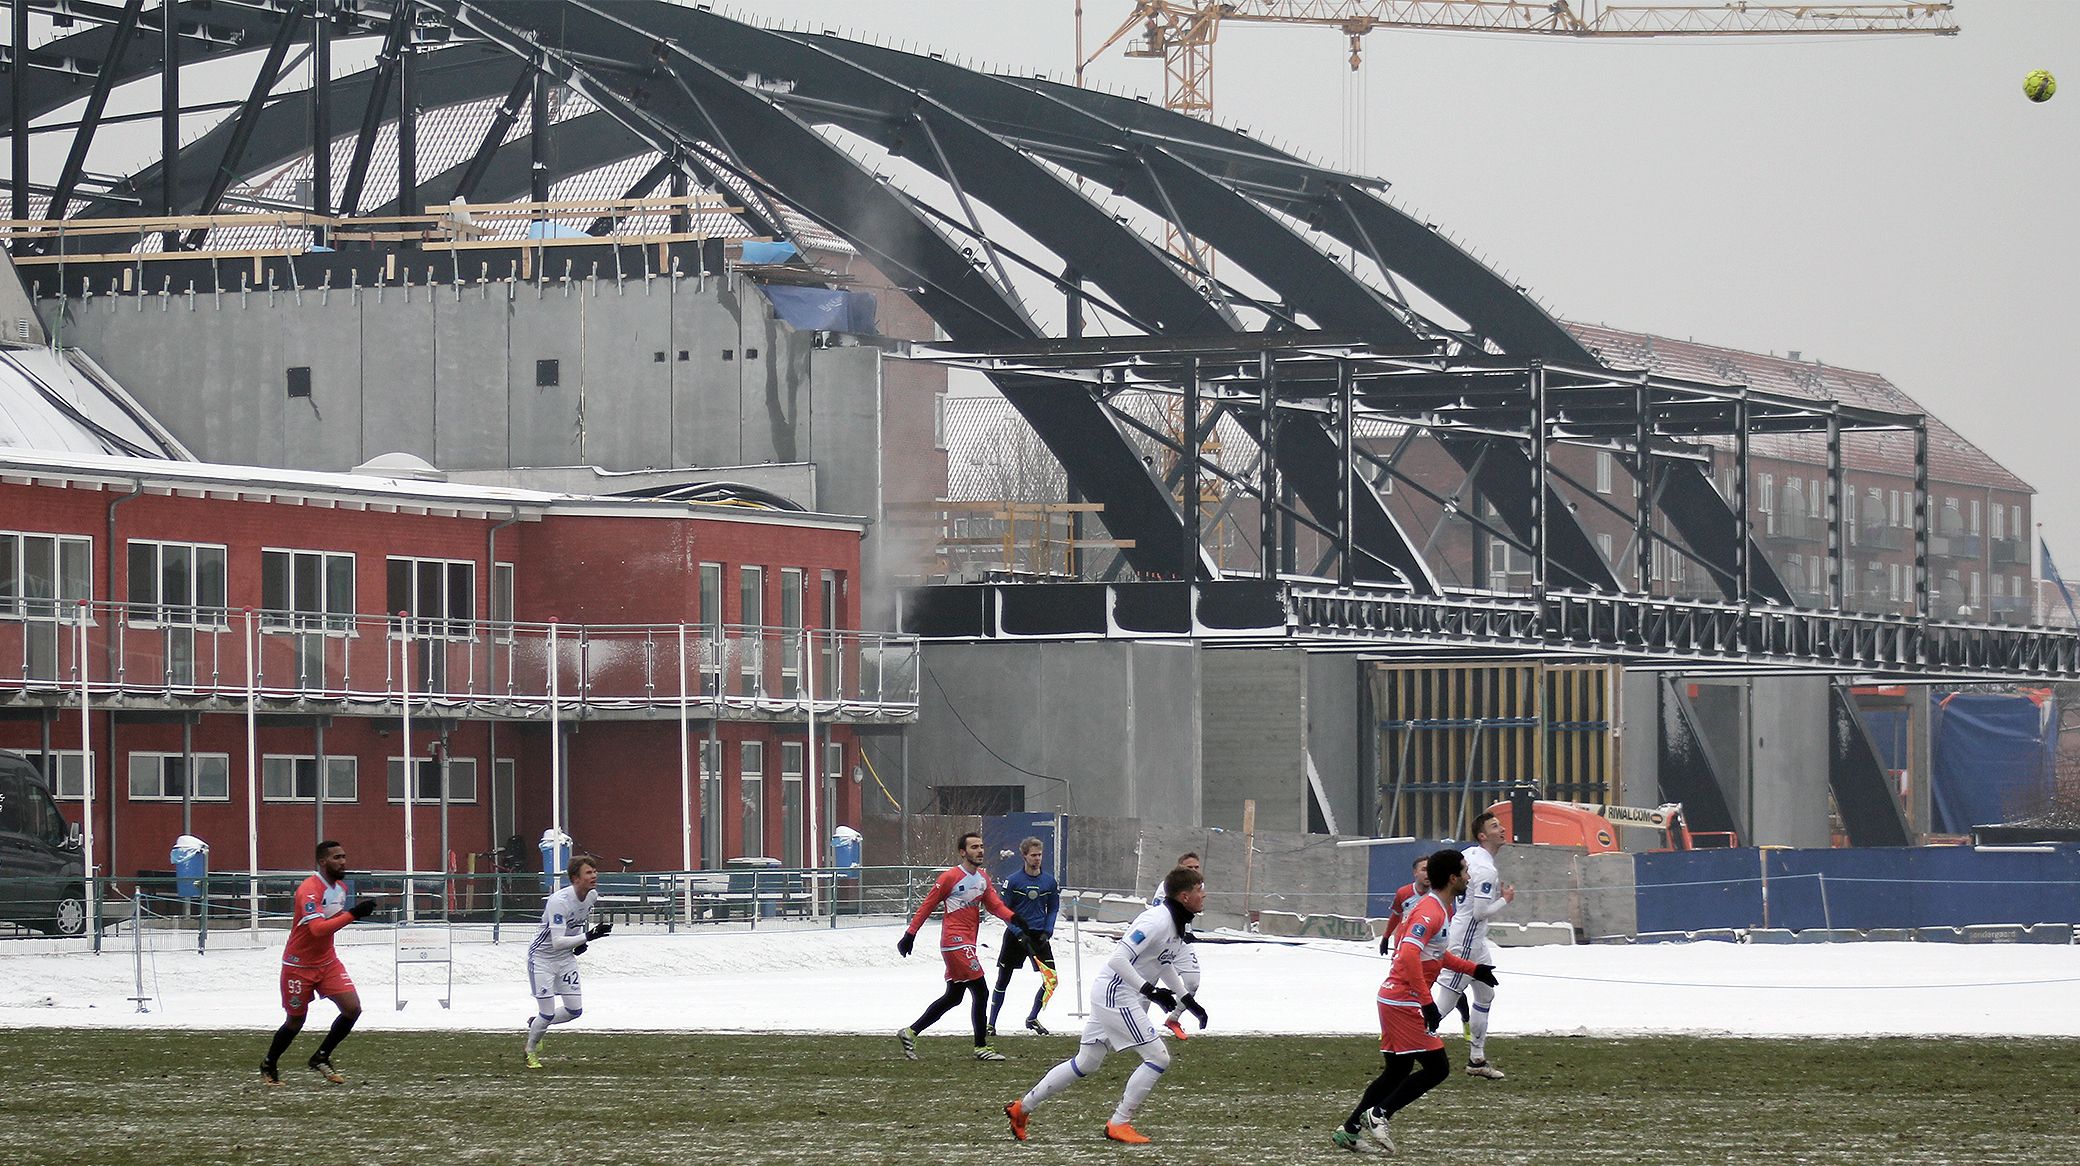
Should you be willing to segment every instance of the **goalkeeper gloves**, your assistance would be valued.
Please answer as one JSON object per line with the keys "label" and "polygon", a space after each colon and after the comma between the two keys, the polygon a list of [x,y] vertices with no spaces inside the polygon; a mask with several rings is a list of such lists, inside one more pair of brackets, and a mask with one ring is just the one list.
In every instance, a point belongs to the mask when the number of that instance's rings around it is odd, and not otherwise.
{"label": "goalkeeper gloves", "polygon": [[1495,972],[1494,966],[1490,964],[1478,964],[1472,974],[1473,979],[1488,986],[1493,987],[1497,986],[1498,981]]}
{"label": "goalkeeper gloves", "polygon": [[1189,992],[1178,999],[1178,1006],[1195,1019],[1202,1031],[1208,1026],[1208,1015],[1205,1009],[1196,1001],[1195,994]]}
{"label": "goalkeeper gloves", "polygon": [[594,941],[606,937],[612,933],[613,925],[611,921],[604,921],[586,931],[586,942]]}
{"label": "goalkeeper gloves", "polygon": [[897,942],[896,946],[900,955],[906,958],[912,954],[915,942],[915,932],[906,932]]}
{"label": "goalkeeper gloves", "polygon": [[1178,1007],[1178,999],[1173,991],[1152,981],[1147,981],[1140,987],[1140,993],[1149,1000],[1161,1006],[1167,1011],[1175,1011]]}
{"label": "goalkeeper gloves", "polygon": [[354,919],[359,920],[365,919],[378,910],[379,905],[374,899],[362,899],[349,908],[348,912]]}
{"label": "goalkeeper gloves", "polygon": [[1434,1002],[1424,1002],[1421,1007],[1426,1032],[1434,1032],[1442,1022],[1442,1014]]}

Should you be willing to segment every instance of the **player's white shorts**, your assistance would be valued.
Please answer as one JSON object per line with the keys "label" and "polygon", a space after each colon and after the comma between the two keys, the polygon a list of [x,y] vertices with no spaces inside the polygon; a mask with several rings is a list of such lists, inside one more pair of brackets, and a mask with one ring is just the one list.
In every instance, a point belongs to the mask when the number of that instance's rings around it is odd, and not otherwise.
{"label": "player's white shorts", "polygon": [[[1477,964],[1491,964],[1495,962],[1486,934],[1486,926],[1461,927],[1459,918],[1455,918],[1448,931],[1447,950]],[[1437,978],[1438,986],[1464,994],[1472,982],[1470,974],[1445,970]]]}
{"label": "player's white shorts", "polygon": [[530,951],[527,958],[530,987],[533,996],[538,999],[582,992],[577,957],[570,955],[558,956]]}
{"label": "player's white shorts", "polygon": [[[1149,1018],[1146,999],[1137,994],[1133,994],[1133,1002],[1116,1006],[1094,1003],[1081,1038],[1083,1044],[1102,1044],[1113,1051],[1121,1051],[1159,1039],[1156,1024]],[[1122,998],[1129,994],[1123,987],[1117,990]]]}

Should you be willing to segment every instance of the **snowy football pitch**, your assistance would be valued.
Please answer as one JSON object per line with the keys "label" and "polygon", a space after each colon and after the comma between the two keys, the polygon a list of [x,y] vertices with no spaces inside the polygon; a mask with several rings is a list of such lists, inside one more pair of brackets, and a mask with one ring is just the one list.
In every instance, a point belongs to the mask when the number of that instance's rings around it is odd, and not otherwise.
{"label": "snowy football pitch", "polygon": [[[371,1031],[353,1036],[338,1058],[350,1083],[330,1087],[298,1068],[282,1089],[264,1089],[254,1070],[265,1033],[44,1028],[0,1030],[0,1162],[186,1165],[319,1161],[364,1166],[422,1163],[919,1163],[1297,1163],[1348,1158],[1326,1139],[1378,1062],[1362,1037],[1206,1036],[1177,1048],[1174,1066],[1136,1124],[1156,1142],[1136,1149],[1105,1143],[1098,1134],[1130,1064],[1115,1063],[1035,1114],[1031,1143],[1011,1143],[999,1108],[1072,1047],[1072,1038],[1006,1037],[998,1043],[1014,1060],[978,1065],[961,1037],[925,1039],[920,1063],[902,1061],[891,1037],[558,1032],[540,1073],[522,1069],[511,1034]],[[1500,1083],[1455,1076],[1395,1123],[1407,1159],[1486,1163],[2031,1163],[2080,1161],[2080,1049],[2073,1041],[1643,1037],[1625,1039],[1542,1037],[1499,1041],[1493,1054],[1511,1073]]]}

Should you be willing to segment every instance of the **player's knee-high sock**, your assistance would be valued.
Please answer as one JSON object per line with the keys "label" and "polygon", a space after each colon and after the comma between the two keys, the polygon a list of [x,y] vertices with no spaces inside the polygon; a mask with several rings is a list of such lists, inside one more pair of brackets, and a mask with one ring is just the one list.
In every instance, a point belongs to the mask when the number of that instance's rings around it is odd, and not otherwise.
{"label": "player's knee-high sock", "polygon": [[988,1044],[988,1012],[987,1008],[988,996],[983,980],[979,978],[966,983],[971,1001],[971,1019],[974,1043],[978,1049]]}
{"label": "player's knee-high sock", "polygon": [[280,1058],[303,1028],[305,1021],[304,1016],[289,1016],[274,1035],[265,1063],[269,1065],[276,1064]]}
{"label": "player's knee-high sock", "polygon": [[966,989],[965,982],[949,982],[942,996],[933,1001],[910,1027],[914,1032],[921,1032],[927,1029],[959,1002]]}
{"label": "player's knee-high sock", "polygon": [[1075,1056],[1056,1065],[1021,1099],[1022,1106],[1029,1111],[1042,1102],[1062,1092],[1083,1077],[1097,1070],[1109,1051],[1103,1043],[1081,1044]]}
{"label": "player's knee-high sock", "polygon": [[322,1058],[328,1057],[353,1029],[359,1017],[359,1011],[350,1013],[342,1012],[334,1021],[317,1051],[316,1056]]}
{"label": "player's knee-high sock", "polygon": [[1168,1068],[1170,1057],[1168,1050],[1159,1040],[1140,1047],[1144,1060],[1130,1075],[1111,1120],[1115,1123],[1126,1123],[1130,1121]]}
{"label": "player's knee-high sock", "polygon": [[1469,1059],[1473,1061],[1485,1061],[1485,1043],[1489,1029],[1490,1016],[1494,994],[1494,989],[1485,984],[1475,982],[1470,993],[1471,1001]]}
{"label": "player's knee-high sock", "polygon": [[1447,1055],[1442,1049],[1425,1051],[1414,1055],[1415,1072],[1404,1078],[1377,1107],[1386,1116],[1390,1118],[1401,1109],[1419,1098],[1449,1076],[1450,1064]]}
{"label": "player's knee-high sock", "polygon": [[1384,1068],[1365,1089],[1358,1103],[1344,1124],[1346,1131],[1357,1133],[1361,1122],[1368,1111],[1378,1108],[1409,1073],[1415,1062],[1414,1054],[1395,1053],[1384,1055]]}
{"label": "player's knee-high sock", "polygon": [[1046,994],[1046,988],[1044,984],[1035,992],[1032,1006],[1027,1019],[1029,1024],[1037,1020],[1045,1002]]}
{"label": "player's knee-high sock", "polygon": [[1015,969],[1010,967],[999,967],[996,981],[992,990],[988,1018],[988,1023],[993,1027],[998,1021],[1009,984]]}

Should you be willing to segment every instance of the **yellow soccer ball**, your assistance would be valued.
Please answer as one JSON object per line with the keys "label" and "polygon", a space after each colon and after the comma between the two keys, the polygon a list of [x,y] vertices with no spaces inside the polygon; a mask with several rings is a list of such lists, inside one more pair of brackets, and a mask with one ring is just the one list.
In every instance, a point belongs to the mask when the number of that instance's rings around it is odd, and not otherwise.
{"label": "yellow soccer ball", "polygon": [[2057,88],[2056,80],[2048,70],[2033,70],[2026,75],[2023,84],[2024,93],[2031,102],[2041,103],[2053,98]]}

